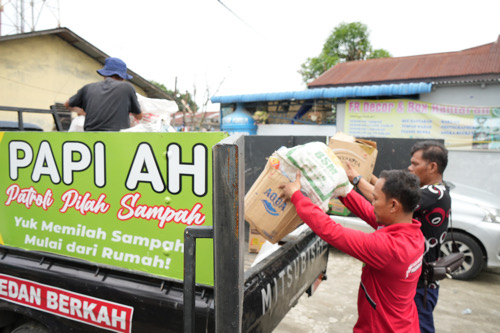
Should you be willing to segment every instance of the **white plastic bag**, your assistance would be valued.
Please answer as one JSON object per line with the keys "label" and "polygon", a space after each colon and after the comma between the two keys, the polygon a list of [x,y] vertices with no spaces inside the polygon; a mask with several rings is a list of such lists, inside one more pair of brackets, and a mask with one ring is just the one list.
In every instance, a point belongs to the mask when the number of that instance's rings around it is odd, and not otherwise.
{"label": "white plastic bag", "polygon": [[71,122],[68,132],[83,132],[84,130],[84,128],[85,116],[81,115],[74,118]]}
{"label": "white plastic bag", "polygon": [[279,159],[279,171],[291,181],[295,181],[297,169],[301,171],[301,185],[302,189],[311,200],[314,203],[320,207],[326,212],[331,199],[346,195],[351,191],[353,187],[350,183],[341,162],[326,144],[319,142],[313,142],[291,148],[282,147],[273,154]]}
{"label": "white plastic bag", "polygon": [[131,116],[131,127],[120,131],[127,132],[171,132],[176,131],[170,124],[171,115],[178,111],[178,105],[173,101],[162,99],[154,99],[145,97],[137,93],[138,101],[143,115],[141,120],[138,120]]}

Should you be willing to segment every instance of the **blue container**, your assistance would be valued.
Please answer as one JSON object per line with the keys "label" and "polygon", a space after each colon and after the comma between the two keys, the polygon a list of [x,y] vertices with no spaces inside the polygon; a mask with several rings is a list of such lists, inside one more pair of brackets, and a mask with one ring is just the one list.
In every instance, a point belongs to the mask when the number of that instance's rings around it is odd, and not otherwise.
{"label": "blue container", "polygon": [[244,110],[243,105],[244,104],[238,103],[235,111],[222,119],[221,130],[230,134],[240,133],[250,135],[256,135],[257,131],[257,126],[255,123],[255,121],[250,113]]}

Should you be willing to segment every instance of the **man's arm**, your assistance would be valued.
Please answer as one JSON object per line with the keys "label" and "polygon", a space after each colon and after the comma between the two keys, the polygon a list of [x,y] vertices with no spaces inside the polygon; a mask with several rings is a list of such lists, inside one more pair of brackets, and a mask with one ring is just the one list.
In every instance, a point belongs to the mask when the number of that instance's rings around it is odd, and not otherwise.
{"label": "man's arm", "polygon": [[133,113],[131,113],[136,120],[141,120],[143,117],[142,113],[137,114]]}
{"label": "man's arm", "polygon": [[130,105],[129,114],[130,114],[137,120],[141,120],[143,117],[142,110],[138,100],[137,94],[135,90],[131,84],[129,82],[130,92]]}
{"label": "man's arm", "polygon": [[[318,236],[331,245],[345,253],[352,256],[377,269],[380,269],[386,266],[388,261],[392,260],[392,256],[387,254],[391,253],[391,242],[388,241],[387,234],[374,232],[368,233],[344,227],[342,225],[335,223],[334,219],[322,211],[320,207],[312,203],[310,199],[304,196],[301,191],[295,191],[292,196],[291,201],[295,206],[298,214],[304,223],[306,223]],[[352,190],[349,195],[354,194],[366,202],[362,196]]]}
{"label": "man's arm", "polygon": [[[351,211],[357,216],[363,220],[375,229],[379,228],[378,226],[374,212],[373,206],[362,196],[354,191],[350,191],[346,197],[339,197],[339,200]],[[287,200],[291,200],[293,195],[297,192],[300,192],[301,188],[300,178],[301,176],[300,172],[297,172],[295,181],[280,185],[280,189],[283,190],[282,194],[279,196]]]}
{"label": "man's arm", "polygon": [[[280,185],[282,192],[280,197],[289,200],[293,203],[300,218],[321,238],[338,249],[362,261],[371,266],[379,269],[385,266],[388,260],[392,260],[390,255],[384,255],[391,252],[391,243],[385,240],[387,235],[375,233],[366,233],[356,230],[346,228],[337,223],[318,206],[312,203],[310,199],[304,196],[301,191],[300,172],[297,172],[295,181]],[[376,219],[373,211],[373,207],[360,195],[353,190],[347,195],[347,200],[354,203],[354,206],[364,212],[365,216],[370,216],[370,224],[376,225]]]}
{"label": "man's arm", "polygon": [[347,196],[338,198],[352,213],[364,221],[376,230],[379,226],[376,220],[376,217],[374,213],[374,209],[372,204],[367,201],[364,197],[355,191],[351,191]]}
{"label": "man's arm", "polygon": [[[374,188],[374,185],[372,185],[371,180],[367,180],[363,178],[361,178],[356,186],[369,202],[373,202],[373,197],[372,193]],[[345,162],[347,166],[346,173],[351,183],[355,177],[360,176],[360,175],[348,161]],[[371,177],[375,179],[376,182],[376,177],[372,175],[373,176]]]}
{"label": "man's arm", "polygon": [[84,110],[82,108],[78,107],[74,107],[70,106],[69,101],[68,99],[64,104],[65,107],[69,110],[73,112],[75,112],[80,116],[85,116],[86,114]]}

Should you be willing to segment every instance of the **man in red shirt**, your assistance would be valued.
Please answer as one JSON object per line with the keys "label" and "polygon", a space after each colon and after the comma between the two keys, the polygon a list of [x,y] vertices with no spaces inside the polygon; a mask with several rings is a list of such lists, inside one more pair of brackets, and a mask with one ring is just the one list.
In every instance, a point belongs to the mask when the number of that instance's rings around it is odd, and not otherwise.
{"label": "man in red shirt", "polygon": [[353,332],[407,332],[415,333],[419,332],[418,314],[414,300],[418,279],[420,274],[425,241],[420,228],[420,222],[411,218],[420,198],[419,182],[417,176],[401,170],[382,171],[373,191],[373,205],[355,191],[350,191],[346,197],[340,199],[349,210],[372,226],[376,231],[371,234],[343,227],[333,221],[331,217],[301,193],[300,172],[298,172],[295,181],[282,185],[282,197],[291,200],[302,220],[321,238],[336,248],[360,260],[365,264],[362,271],[360,288],[358,294],[358,319],[354,327]]}
{"label": "man in red shirt", "polygon": [[[446,237],[451,211],[451,200],[449,187],[443,182],[443,174],[448,162],[448,151],[442,143],[431,140],[426,140],[415,143],[412,147],[410,153],[411,159],[408,171],[417,176],[420,180],[421,192],[421,197],[418,207],[414,212],[413,217],[421,223],[421,230],[426,240],[424,258],[425,262],[432,262],[440,258],[440,248]],[[415,297],[419,318],[421,333],[435,333],[433,312],[438,301],[439,291],[439,281],[428,281],[426,286],[425,277],[422,273],[418,283]],[[370,182],[362,178],[352,165],[348,162],[346,172],[349,179],[367,199],[371,201],[371,194],[374,186],[370,183],[375,177],[370,178]]]}

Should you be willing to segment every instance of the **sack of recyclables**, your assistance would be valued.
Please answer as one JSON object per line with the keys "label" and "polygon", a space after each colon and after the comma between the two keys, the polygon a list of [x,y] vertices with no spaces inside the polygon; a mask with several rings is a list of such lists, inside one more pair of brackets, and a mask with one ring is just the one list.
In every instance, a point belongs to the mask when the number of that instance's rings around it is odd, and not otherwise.
{"label": "sack of recyclables", "polygon": [[[178,107],[175,102],[164,99],[156,99],[145,97],[138,93],[136,93],[143,117],[141,120],[137,120],[132,116],[130,116],[130,121],[131,127],[126,129],[121,130],[121,132],[175,132],[175,129],[170,125],[171,115],[178,111]],[[85,116],[78,116],[73,119],[67,132],[83,132],[84,128]]]}
{"label": "sack of recyclables", "polygon": [[279,159],[279,171],[291,181],[295,181],[297,169],[301,171],[301,183],[302,191],[317,205],[325,212],[329,209],[328,204],[331,199],[346,195],[351,191],[353,187],[350,183],[343,167],[342,163],[333,152],[326,144],[319,142],[311,142],[306,144],[297,146],[290,148],[283,147],[277,150],[274,155]]}
{"label": "sack of recyclables", "polygon": [[120,130],[123,132],[175,132],[175,129],[170,125],[171,115],[178,111],[178,105],[173,101],[163,99],[149,98],[136,93],[143,116],[141,120],[138,120],[131,116],[130,117],[131,128]]}

